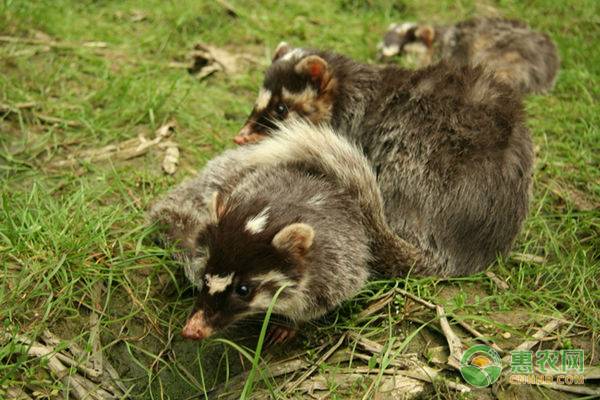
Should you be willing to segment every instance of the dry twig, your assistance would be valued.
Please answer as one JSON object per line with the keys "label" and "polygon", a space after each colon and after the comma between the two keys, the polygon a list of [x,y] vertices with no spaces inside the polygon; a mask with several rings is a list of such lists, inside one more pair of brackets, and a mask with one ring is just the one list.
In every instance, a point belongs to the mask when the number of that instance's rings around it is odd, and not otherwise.
{"label": "dry twig", "polygon": [[[399,358],[397,357],[390,361],[389,365],[397,368],[396,373],[412,378],[431,383],[437,380],[443,381],[448,387],[461,392],[469,392],[470,388],[464,385],[453,382],[446,379],[436,370],[421,362],[416,357],[407,357]],[[384,347],[380,344],[355,333],[349,335],[356,340],[362,347],[373,355],[379,355]],[[364,355],[355,352],[354,357],[368,362],[372,357]]]}
{"label": "dry twig", "polygon": [[32,110],[38,105],[33,102],[26,102],[24,103],[17,103],[13,105],[8,104],[0,103],[0,114],[19,114],[23,110],[31,110],[31,114],[36,118],[41,121],[45,123],[52,124],[56,124],[63,125],[71,127],[77,127],[82,125],[76,121],[67,120],[60,118],[46,115]]}
{"label": "dry twig", "polygon": [[378,311],[383,308],[393,300],[395,291],[396,290],[392,289],[383,296],[371,304],[366,308],[358,314],[358,320],[363,319],[368,317],[374,314]]}
{"label": "dry twig", "polygon": [[528,263],[541,264],[545,263],[546,262],[546,258],[545,257],[532,254],[518,253],[512,253],[511,256],[512,259],[518,262]]}
{"label": "dry twig", "polygon": [[504,291],[505,290],[509,289],[509,285],[503,280],[498,277],[497,275],[490,271],[488,271],[484,274],[489,278],[490,278],[499,289]]}
{"label": "dry twig", "polygon": [[410,298],[415,301],[421,304],[430,309],[434,310],[436,309],[436,305],[421,298],[403,289],[398,288],[394,289],[399,293],[405,296]]}
{"label": "dry twig", "polygon": [[[514,351],[520,351],[529,350],[539,343],[539,341],[551,333],[555,330],[561,325],[565,323],[563,320],[553,319],[533,334],[532,337],[535,340],[526,341],[521,344],[514,349]],[[510,355],[503,357],[503,361],[508,362],[510,361]]]}
{"label": "dry twig", "polygon": [[32,400],[32,397],[30,396],[22,389],[21,388],[9,387],[6,391],[6,393],[7,399],[12,400]]}
{"label": "dry twig", "polygon": [[89,340],[91,344],[92,353],[90,358],[93,369],[102,375],[103,371],[103,362],[102,349],[100,339],[100,322],[97,310],[102,309],[101,302],[102,285],[99,282],[92,286],[92,311],[90,315],[90,335]]}
{"label": "dry twig", "polygon": [[[56,350],[56,346],[60,345],[61,340],[47,330],[42,335],[46,345],[37,342],[20,335],[14,336],[13,339],[25,346],[24,351],[29,355],[33,357],[46,358],[48,367],[52,373],[68,387],[69,387],[75,399],[100,400],[120,398],[125,391],[123,387],[123,393],[120,389],[113,387],[113,381],[118,384],[120,379],[116,373],[107,376],[87,365],[86,361],[80,362],[65,354]],[[79,359],[86,359],[86,354],[72,341],[70,341],[67,348],[72,355]],[[78,373],[72,373],[66,365],[73,367],[86,376],[83,376]],[[8,335],[4,334],[4,339],[11,339]]]}
{"label": "dry twig", "polygon": [[[454,316],[453,318],[455,322],[456,322],[468,332],[476,338],[482,341],[491,347],[498,352],[502,353],[506,352],[494,343],[486,339],[484,335],[464,321]],[[394,289],[399,293],[404,295],[421,304],[432,310],[436,309],[436,305],[400,288]]]}
{"label": "dry twig", "polygon": [[141,156],[147,153],[150,148],[157,145],[172,135],[175,129],[175,122],[171,121],[159,128],[156,132],[155,138],[150,140],[140,134],[137,138],[127,140],[117,144],[113,144],[105,146],[99,149],[86,150],[69,155],[66,159],[53,162],[49,166],[52,168],[62,168],[77,165],[82,161],[89,162],[95,162],[113,158],[126,160]]}
{"label": "dry twig", "polygon": [[445,311],[443,307],[438,305],[436,308],[437,314],[440,320],[440,324],[444,335],[445,336],[449,346],[450,354],[448,360],[448,365],[456,369],[460,369],[460,362],[463,352],[463,347],[462,343],[460,339],[454,332],[450,326],[446,317]]}
{"label": "dry twig", "polygon": [[285,393],[286,395],[291,393],[295,388],[303,382],[323,363],[338,349],[346,338],[346,334],[342,334],[338,341],[326,352],[322,355],[316,363],[305,371],[297,380],[293,382],[286,388]]}
{"label": "dry twig", "polygon": [[96,49],[101,49],[109,47],[106,42],[96,41],[89,41],[81,43],[74,43],[51,40],[52,39],[28,38],[9,36],[4,35],[0,37],[0,42],[10,43],[14,43],[30,45],[40,45],[63,49],[87,48]]}

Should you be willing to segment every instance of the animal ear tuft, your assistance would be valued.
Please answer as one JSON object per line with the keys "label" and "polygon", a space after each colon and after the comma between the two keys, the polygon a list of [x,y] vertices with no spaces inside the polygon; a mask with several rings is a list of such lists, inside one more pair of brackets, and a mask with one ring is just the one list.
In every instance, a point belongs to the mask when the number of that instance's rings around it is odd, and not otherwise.
{"label": "animal ear tuft", "polygon": [[424,26],[418,27],[415,32],[415,37],[421,40],[422,41],[430,48],[432,47],[435,36],[435,31],[433,27],[431,26],[426,25]]}
{"label": "animal ear tuft", "polygon": [[326,87],[330,80],[331,75],[329,71],[329,67],[327,62],[322,58],[316,55],[309,55],[298,62],[295,67],[295,71],[300,74],[305,74],[310,76],[311,80],[319,83],[321,88],[322,89]]}
{"label": "animal ear tuft", "polygon": [[310,225],[302,223],[293,223],[280,230],[274,237],[271,244],[277,249],[286,251],[298,257],[301,257],[305,255],[313,244],[315,234],[314,230]]}
{"label": "animal ear tuft", "polygon": [[272,60],[272,63],[276,61],[292,50],[292,48],[287,42],[281,41],[278,45],[275,50]]}
{"label": "animal ear tuft", "polygon": [[225,205],[221,194],[216,190],[212,195],[211,201],[208,207],[210,216],[212,221],[217,223],[224,213],[225,209]]}

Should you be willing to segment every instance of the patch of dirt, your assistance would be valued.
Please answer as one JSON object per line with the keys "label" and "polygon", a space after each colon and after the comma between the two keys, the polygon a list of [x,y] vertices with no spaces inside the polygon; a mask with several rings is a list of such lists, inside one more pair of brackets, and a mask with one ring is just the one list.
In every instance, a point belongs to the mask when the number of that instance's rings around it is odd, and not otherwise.
{"label": "patch of dirt", "polygon": [[474,304],[476,297],[485,298],[490,294],[487,285],[480,282],[473,283],[468,283],[460,285],[443,285],[437,295],[442,300],[440,304],[451,305],[459,297],[463,298],[466,304]]}

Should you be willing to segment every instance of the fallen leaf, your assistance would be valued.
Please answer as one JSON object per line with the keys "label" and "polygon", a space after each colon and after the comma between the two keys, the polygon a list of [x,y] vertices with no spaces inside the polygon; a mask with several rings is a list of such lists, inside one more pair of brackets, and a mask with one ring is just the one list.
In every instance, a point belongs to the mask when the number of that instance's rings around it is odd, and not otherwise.
{"label": "fallen leaf", "polygon": [[[188,72],[199,79],[203,79],[208,76],[216,72],[222,72],[228,75],[236,74],[241,72],[245,68],[244,64],[249,62],[259,63],[254,57],[248,54],[240,53],[233,54],[226,50],[210,45],[199,43],[194,48],[189,55],[192,65],[188,67]],[[171,63],[170,65],[174,67],[180,67],[180,63]]]}
{"label": "fallen leaf", "polygon": [[133,11],[132,11],[130,19],[131,22],[140,22],[146,19],[147,19],[147,14],[140,10],[135,10]]}
{"label": "fallen leaf", "polygon": [[558,182],[553,182],[548,185],[549,190],[563,200],[573,205],[576,210],[583,211],[591,211],[600,209],[600,204],[592,200],[588,194],[577,189],[571,185],[563,181]]}
{"label": "fallen leaf", "polygon": [[507,283],[492,272],[490,271],[486,271],[485,275],[492,280],[497,287],[502,290],[506,290],[509,289],[509,285]]}
{"label": "fallen leaf", "polygon": [[[157,129],[155,133],[155,138],[151,139],[146,138],[142,133],[135,138],[129,139],[116,144],[112,144],[96,149],[88,149],[72,153],[67,158],[53,162],[48,165],[51,168],[62,168],[76,165],[82,162],[96,162],[112,158],[126,160],[138,157],[147,153],[150,148],[157,145],[166,139],[172,136],[176,127],[175,121],[170,121]],[[173,153],[171,157],[173,160]]]}
{"label": "fallen leaf", "polygon": [[225,0],[216,0],[217,3],[222,6],[230,17],[238,17],[238,14],[234,7],[228,2]]}
{"label": "fallen leaf", "polygon": [[160,147],[165,147],[165,154],[162,163],[162,168],[166,174],[172,175],[176,172],[179,161],[180,152],[177,143],[170,141],[165,143]]}
{"label": "fallen leaf", "polygon": [[157,129],[156,133],[156,137],[166,138],[170,136],[174,133],[176,128],[176,124],[174,120],[171,120]]}

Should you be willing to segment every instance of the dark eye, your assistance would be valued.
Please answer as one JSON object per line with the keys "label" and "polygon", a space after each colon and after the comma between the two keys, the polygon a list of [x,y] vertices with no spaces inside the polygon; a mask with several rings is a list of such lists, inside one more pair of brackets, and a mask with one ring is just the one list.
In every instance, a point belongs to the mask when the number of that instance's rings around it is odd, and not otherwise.
{"label": "dark eye", "polygon": [[278,103],[275,108],[275,111],[279,117],[283,116],[287,113],[287,109],[286,105],[282,103]]}
{"label": "dark eye", "polygon": [[250,288],[248,285],[242,284],[240,284],[236,286],[235,291],[237,295],[241,297],[245,297],[249,295],[250,293]]}

